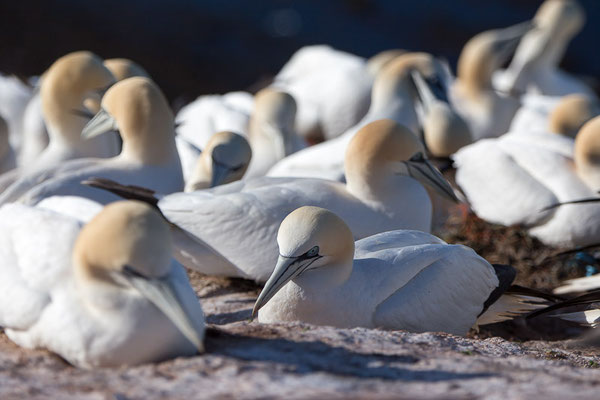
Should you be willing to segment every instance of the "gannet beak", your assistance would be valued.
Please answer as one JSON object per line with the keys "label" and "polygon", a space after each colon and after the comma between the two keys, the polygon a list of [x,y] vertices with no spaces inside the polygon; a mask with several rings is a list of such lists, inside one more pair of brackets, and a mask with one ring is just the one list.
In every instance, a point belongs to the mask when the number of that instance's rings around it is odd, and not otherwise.
{"label": "gannet beak", "polygon": [[103,109],[99,109],[101,110],[86,124],[81,133],[81,137],[85,139],[89,139],[102,134],[110,131],[114,131],[119,130],[115,119],[107,112]]}
{"label": "gannet beak", "polygon": [[94,116],[95,115],[88,110],[73,109],[69,112],[73,115],[79,116],[86,119],[91,120]]}
{"label": "gannet beak", "polygon": [[322,256],[318,256],[311,257],[304,255],[296,257],[287,257],[280,255],[279,256],[277,263],[271,275],[257,299],[252,312],[252,318],[255,318],[259,310],[288,282],[303,272],[315,261]]}
{"label": "gannet beak", "polygon": [[193,320],[186,312],[179,300],[176,293],[176,288],[170,278],[158,279],[153,279],[142,276],[134,272],[128,273],[126,268],[125,275],[132,286],[140,292],[145,298],[151,302],[168,317],[186,338],[197,348],[199,352],[204,352],[203,337],[194,327]]}
{"label": "gannet beak", "polygon": [[430,187],[443,196],[457,203],[460,202],[450,184],[440,172],[419,152],[413,156],[410,160],[406,161],[400,163],[400,169],[399,173],[410,176],[417,180],[421,183]]}
{"label": "gannet beak", "polygon": [[213,158],[212,167],[212,171],[210,187],[215,187],[224,184],[232,173],[232,169],[222,164],[217,162]]}
{"label": "gannet beak", "polygon": [[527,21],[501,30],[498,35],[497,49],[497,53],[501,62],[505,62],[514,52],[523,36],[532,30],[537,29],[536,24],[532,21]]}
{"label": "gannet beak", "polygon": [[416,89],[417,96],[419,101],[423,106],[425,113],[427,113],[432,107],[435,102],[440,102],[449,103],[446,90],[441,83],[441,80],[437,79],[426,79],[418,70],[411,70],[411,78]]}

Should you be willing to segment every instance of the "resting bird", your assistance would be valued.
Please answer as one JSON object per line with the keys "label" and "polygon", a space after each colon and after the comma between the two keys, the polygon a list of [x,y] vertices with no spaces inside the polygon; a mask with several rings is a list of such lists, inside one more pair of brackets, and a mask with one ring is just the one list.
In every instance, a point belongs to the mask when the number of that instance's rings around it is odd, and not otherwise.
{"label": "resting bird", "polygon": [[73,365],[84,368],[127,366],[191,355],[203,350],[204,320],[200,305],[182,267],[171,258],[172,245],[168,227],[161,216],[149,206],[141,202],[121,201],[107,206],[82,229],[78,221],[55,212],[14,204],[0,208],[0,252],[3,262],[0,273],[0,323],[11,340],[25,348],[45,348],[58,354]]}
{"label": "resting bird", "polygon": [[600,117],[596,117],[583,125],[574,142],[570,137],[543,132],[533,132],[527,135],[509,134],[496,139],[483,140],[462,149],[454,156],[457,169],[456,182],[462,189],[476,214],[487,221],[504,225],[520,224],[526,227],[530,234],[549,245],[571,248],[600,242],[600,204],[568,205],[558,208],[550,208],[555,204],[592,196],[600,189]]}
{"label": "resting bird", "polygon": [[[403,228],[429,231],[431,223],[431,203],[423,184],[431,186],[451,199],[456,200],[452,190],[441,174],[422,155],[423,147],[415,136],[406,128],[390,120],[380,120],[368,124],[359,131],[348,147],[346,155],[347,184],[321,179],[293,178],[261,178],[231,183],[208,190],[155,196],[143,189],[124,187],[113,182],[97,180],[95,186],[103,187],[128,198],[139,198],[158,206],[168,219],[207,243],[209,247],[196,245],[178,249],[188,255],[186,266],[208,274],[242,277],[262,282],[267,279],[276,260],[276,232],[281,222],[290,211],[305,205],[327,207],[345,218],[357,239],[384,231]],[[212,255],[216,250],[230,262],[218,263],[211,256],[208,262],[206,254]]]}
{"label": "resting bird", "polygon": [[542,299],[513,294],[505,294],[515,276],[515,270],[508,266],[491,265],[471,249],[461,245],[449,245],[431,234],[414,231],[389,231],[365,238],[354,243],[352,233],[343,220],[330,211],[316,207],[301,207],[288,215],[282,222],[278,232],[279,257],[275,268],[255,304],[253,314],[258,313],[258,322],[269,323],[289,321],[301,321],[319,325],[329,325],[342,328],[363,327],[414,331],[441,331],[464,336],[472,326],[502,321],[540,307]]}
{"label": "resting bird", "polygon": [[58,195],[82,196],[105,204],[118,198],[108,193],[81,185],[81,181],[90,177],[101,177],[120,180],[125,183],[145,186],[164,193],[179,191],[183,189],[183,178],[180,163],[175,144],[173,115],[165,97],[155,83],[147,78],[135,77],[121,81],[109,89],[102,100],[102,108],[79,134],[85,138],[92,138],[118,128],[123,139],[122,151],[118,156],[107,159],[88,158],[70,161],[53,168],[17,181],[0,195],[0,203],[19,201],[33,206],[45,198]]}

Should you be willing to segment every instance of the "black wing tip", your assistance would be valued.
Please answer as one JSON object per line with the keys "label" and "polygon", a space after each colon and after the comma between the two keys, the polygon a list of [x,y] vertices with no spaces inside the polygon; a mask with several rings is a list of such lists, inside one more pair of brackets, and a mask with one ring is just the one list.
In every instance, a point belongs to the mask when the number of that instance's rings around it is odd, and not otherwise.
{"label": "black wing tip", "polygon": [[543,309],[535,311],[535,312],[527,316],[527,319],[533,318],[546,313],[560,309],[574,306],[583,305],[588,305],[600,301],[600,289],[596,289],[587,293],[568,300],[563,301],[552,305]]}

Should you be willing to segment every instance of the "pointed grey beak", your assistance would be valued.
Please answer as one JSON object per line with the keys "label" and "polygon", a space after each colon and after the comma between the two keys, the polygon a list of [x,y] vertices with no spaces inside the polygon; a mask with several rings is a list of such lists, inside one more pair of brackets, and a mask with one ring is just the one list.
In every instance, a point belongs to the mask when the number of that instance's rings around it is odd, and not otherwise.
{"label": "pointed grey beak", "polygon": [[114,131],[118,130],[117,122],[110,114],[103,109],[99,109],[101,110],[86,124],[81,133],[81,137],[85,139],[89,139],[100,135],[110,131]]}
{"label": "pointed grey beak", "polygon": [[196,329],[193,321],[195,317],[188,315],[178,298],[176,289],[170,277],[163,279],[151,279],[140,275],[134,272],[128,272],[127,267],[124,274],[131,285],[135,288],[148,300],[152,303],[167,316],[180,331],[200,352],[204,352],[203,338],[203,334]]}
{"label": "pointed grey beak", "polygon": [[532,21],[528,21],[500,30],[498,37],[498,41],[496,45],[500,63],[506,62],[515,51],[520,41],[526,34],[534,29],[537,29],[536,24]]}
{"label": "pointed grey beak", "polygon": [[459,204],[459,201],[450,184],[440,172],[419,152],[409,160],[401,163],[403,167],[399,172],[412,177],[421,183],[428,186],[443,196]]}
{"label": "pointed grey beak", "polygon": [[305,255],[294,257],[287,257],[280,255],[279,256],[277,263],[271,275],[257,299],[252,312],[252,318],[255,318],[259,310],[288,282],[302,273],[315,261],[322,257],[320,256],[309,257]]}
{"label": "pointed grey beak", "polygon": [[232,174],[233,170],[227,166],[213,159],[212,164],[212,171],[210,187],[215,187],[226,183],[231,174]]}

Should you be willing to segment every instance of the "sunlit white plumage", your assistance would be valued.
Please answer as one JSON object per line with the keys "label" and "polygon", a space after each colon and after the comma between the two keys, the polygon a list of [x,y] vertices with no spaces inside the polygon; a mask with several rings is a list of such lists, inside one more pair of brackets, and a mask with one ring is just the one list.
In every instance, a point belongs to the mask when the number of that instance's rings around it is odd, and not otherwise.
{"label": "sunlit white plumage", "polygon": [[298,111],[296,123],[296,129],[300,135],[308,140],[315,139],[328,140],[338,136],[357,123],[368,110],[371,87],[373,83],[373,76],[369,72],[366,60],[360,57],[334,49],[325,45],[304,46],[294,54],[275,77],[272,87],[288,92],[295,98],[298,105]]}
{"label": "sunlit white plumage", "polygon": [[318,207],[301,207],[287,216],[278,231],[279,257],[275,268],[255,304],[254,313],[258,312],[259,322],[270,323],[296,321],[347,328],[360,326],[369,328],[402,329],[418,332],[427,331],[442,331],[463,335],[476,323],[492,293],[500,284],[495,268],[469,248],[459,245],[449,245],[436,237],[426,233],[413,231],[390,231],[368,237],[354,243],[352,234],[342,219],[329,211]]}
{"label": "sunlit white plumage", "polygon": [[100,177],[117,180],[127,184],[133,184],[147,187],[165,193],[180,191],[183,187],[183,178],[180,163],[175,145],[173,116],[168,104],[159,88],[148,78],[134,77],[122,81],[110,88],[102,100],[102,109],[89,123],[81,134],[87,137],[92,137],[118,128],[123,138],[123,150],[118,156],[108,159],[81,159],[68,162],[28,179],[22,179],[11,186],[0,197],[0,202],[20,201],[29,204],[35,204],[47,197],[58,195],[73,195],[86,197],[104,204],[117,199],[117,197],[99,190],[81,185],[82,180],[92,177]]}
{"label": "sunlit white plumage", "polygon": [[417,153],[424,151],[422,145],[409,130],[390,120],[380,120],[363,127],[349,145],[346,157],[346,184],[327,180],[294,178],[259,178],[232,183],[208,190],[159,196],[158,205],[167,218],[207,243],[211,255],[214,249],[229,261],[221,265],[212,259],[208,262],[205,258],[206,246],[191,246],[183,250],[189,254],[186,266],[208,274],[236,276],[262,281],[267,279],[276,260],[276,234],[279,224],[288,213],[304,204],[327,207],[345,218],[357,239],[383,231],[402,228],[429,231],[431,223],[431,203],[422,183],[434,186],[447,196],[452,197],[452,191],[440,173]]}
{"label": "sunlit white plumage", "polygon": [[488,221],[505,225],[523,224],[533,236],[550,245],[572,247],[600,242],[600,204],[586,204],[568,205],[543,211],[547,207],[559,203],[593,196],[600,187],[600,170],[596,164],[598,149],[597,143],[600,132],[600,119],[595,118],[583,126],[574,142],[571,138],[546,132],[534,132],[527,135],[509,134],[497,139],[484,140],[464,148],[454,156],[457,172],[456,181],[464,192],[477,215]]}
{"label": "sunlit white plumage", "polygon": [[151,207],[139,202],[118,202],[107,207],[80,231],[82,225],[77,220],[51,211],[15,204],[5,205],[0,210],[0,250],[3,262],[0,272],[1,280],[0,323],[10,339],[27,348],[45,348],[57,353],[72,364],[85,368],[132,365],[196,353],[202,346],[204,328],[202,311],[183,268],[171,259],[171,241],[167,224]]}
{"label": "sunlit white plumage", "polygon": [[445,87],[447,72],[443,65],[432,56],[424,53],[410,53],[401,56],[387,64],[378,75],[373,86],[369,111],[357,124],[338,137],[302,150],[287,157],[273,166],[266,176],[293,177],[315,177],[336,180],[342,180],[344,172],[344,156],[346,148],[355,134],[360,128],[373,121],[384,118],[392,119],[404,125],[414,132],[418,132],[419,124],[414,101],[414,91],[410,72],[416,69],[427,79],[436,78]]}
{"label": "sunlit white plumage", "polygon": [[28,103],[33,95],[33,89],[14,76],[9,76],[0,74],[0,116],[6,120],[9,128],[9,143],[18,152],[22,144],[23,122],[23,116]]}
{"label": "sunlit white plumage", "polygon": [[207,95],[201,96],[181,109],[177,114],[175,120],[177,124],[177,134],[200,149],[204,148],[214,133],[221,131],[231,131],[247,135],[249,119],[252,112],[254,100],[252,95],[246,92],[232,92],[222,95]]}

